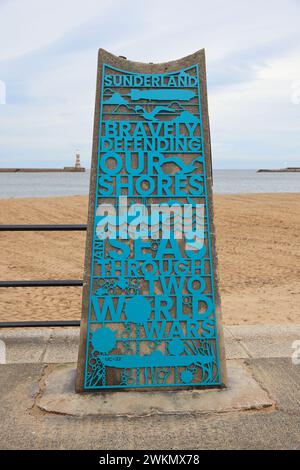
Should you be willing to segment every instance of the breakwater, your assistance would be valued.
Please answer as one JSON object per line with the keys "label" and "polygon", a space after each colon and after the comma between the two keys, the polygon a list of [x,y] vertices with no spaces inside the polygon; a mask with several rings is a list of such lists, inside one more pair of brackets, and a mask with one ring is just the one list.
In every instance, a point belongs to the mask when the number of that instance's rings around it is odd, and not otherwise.
{"label": "breakwater", "polygon": [[84,172],[87,170],[86,169],[82,167],[78,168],[74,167],[54,168],[19,168],[15,167],[17,168],[0,168],[0,173],[16,173],[20,172],[25,173],[47,173],[66,172]]}

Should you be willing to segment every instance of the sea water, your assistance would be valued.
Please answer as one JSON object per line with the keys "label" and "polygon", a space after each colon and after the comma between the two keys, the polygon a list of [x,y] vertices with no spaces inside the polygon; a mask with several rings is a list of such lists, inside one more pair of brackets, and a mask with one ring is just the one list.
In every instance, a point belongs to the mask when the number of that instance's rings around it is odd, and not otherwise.
{"label": "sea water", "polygon": [[[83,173],[0,173],[0,198],[44,197],[55,196],[82,195],[88,194],[89,186],[90,170]],[[300,173],[257,173],[256,170],[214,170],[213,175],[213,189],[214,193],[225,194],[252,193],[300,192]]]}

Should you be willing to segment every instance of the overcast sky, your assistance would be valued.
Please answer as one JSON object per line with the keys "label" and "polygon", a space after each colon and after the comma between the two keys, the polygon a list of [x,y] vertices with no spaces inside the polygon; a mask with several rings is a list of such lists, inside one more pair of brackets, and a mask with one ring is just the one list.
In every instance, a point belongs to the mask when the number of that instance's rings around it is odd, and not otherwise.
{"label": "overcast sky", "polygon": [[117,55],[125,55],[128,59],[149,62],[162,62],[182,57],[202,48],[206,49],[209,106],[214,168],[246,168],[290,166],[299,164],[300,98],[300,0],[294,0],[120,0],[0,0],[0,80],[6,84],[6,104],[0,104],[0,166],[60,166],[72,164],[76,148],[81,151],[83,165],[90,165],[97,52],[100,46]]}

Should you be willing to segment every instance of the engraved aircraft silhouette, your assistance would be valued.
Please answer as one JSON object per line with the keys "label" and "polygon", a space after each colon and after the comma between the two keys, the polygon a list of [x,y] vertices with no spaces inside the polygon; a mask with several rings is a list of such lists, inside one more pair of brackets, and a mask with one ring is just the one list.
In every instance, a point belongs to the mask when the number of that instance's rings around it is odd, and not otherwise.
{"label": "engraved aircraft silhouette", "polygon": [[140,105],[138,105],[133,108],[129,108],[132,109],[137,113],[142,115],[145,119],[150,120],[157,120],[155,116],[161,112],[168,112],[172,113],[177,112],[179,111],[177,110],[167,106],[162,106],[164,105],[157,106],[150,112],[148,111]]}

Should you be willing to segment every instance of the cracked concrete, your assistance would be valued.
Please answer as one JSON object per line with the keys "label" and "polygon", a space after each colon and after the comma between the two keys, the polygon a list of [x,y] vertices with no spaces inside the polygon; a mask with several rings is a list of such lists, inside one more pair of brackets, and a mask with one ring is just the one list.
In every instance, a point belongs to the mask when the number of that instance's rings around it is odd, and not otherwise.
{"label": "cracked concrete", "polygon": [[100,415],[96,416],[77,416],[46,412],[40,409],[37,404],[46,385],[47,378],[57,368],[57,364],[9,364],[0,366],[0,396],[1,400],[0,415],[0,449],[169,449],[300,449],[300,366],[293,365],[289,358],[249,358],[241,361],[247,363],[247,370],[267,395],[277,405],[261,409],[252,409],[241,411],[173,414],[154,414],[150,416],[136,417]]}
{"label": "cracked concrete", "polygon": [[[117,406],[127,407],[128,415],[112,414],[113,402],[104,403],[105,393],[94,398],[101,413],[93,416],[78,412],[78,405],[73,400],[72,387],[58,406],[57,396],[50,394],[49,381],[53,379],[52,386],[58,381],[59,387],[65,387],[56,374],[59,367],[73,369],[65,362],[75,362],[77,357],[78,328],[0,330],[0,338],[7,344],[7,359],[10,364],[0,365],[0,449],[196,449],[300,449],[300,366],[292,363],[291,356],[293,340],[300,339],[300,326],[263,326],[225,326],[225,334],[229,371],[233,363],[243,364],[244,374],[254,382],[255,388],[251,396],[252,406],[235,408],[223,402],[223,412],[214,400],[215,410],[210,403],[206,410],[192,408],[188,402],[190,398],[181,401],[181,414],[176,414],[175,397],[166,397],[152,408],[149,403],[140,400],[138,413],[133,414],[135,402],[125,400],[129,392],[120,392],[125,401]],[[221,390],[200,392],[204,395],[225,393]],[[263,397],[262,409],[258,403],[258,397]]]}
{"label": "cracked concrete", "polygon": [[274,402],[252,376],[240,360],[227,361],[228,373],[228,387],[224,389],[213,389],[199,390],[195,389],[166,391],[162,390],[152,391],[114,391],[102,393],[75,394],[76,364],[65,364],[54,367],[44,378],[41,391],[36,400],[36,405],[41,409],[48,412],[76,416],[115,416],[140,417],[158,414],[184,414],[219,413],[267,408],[273,406]]}

